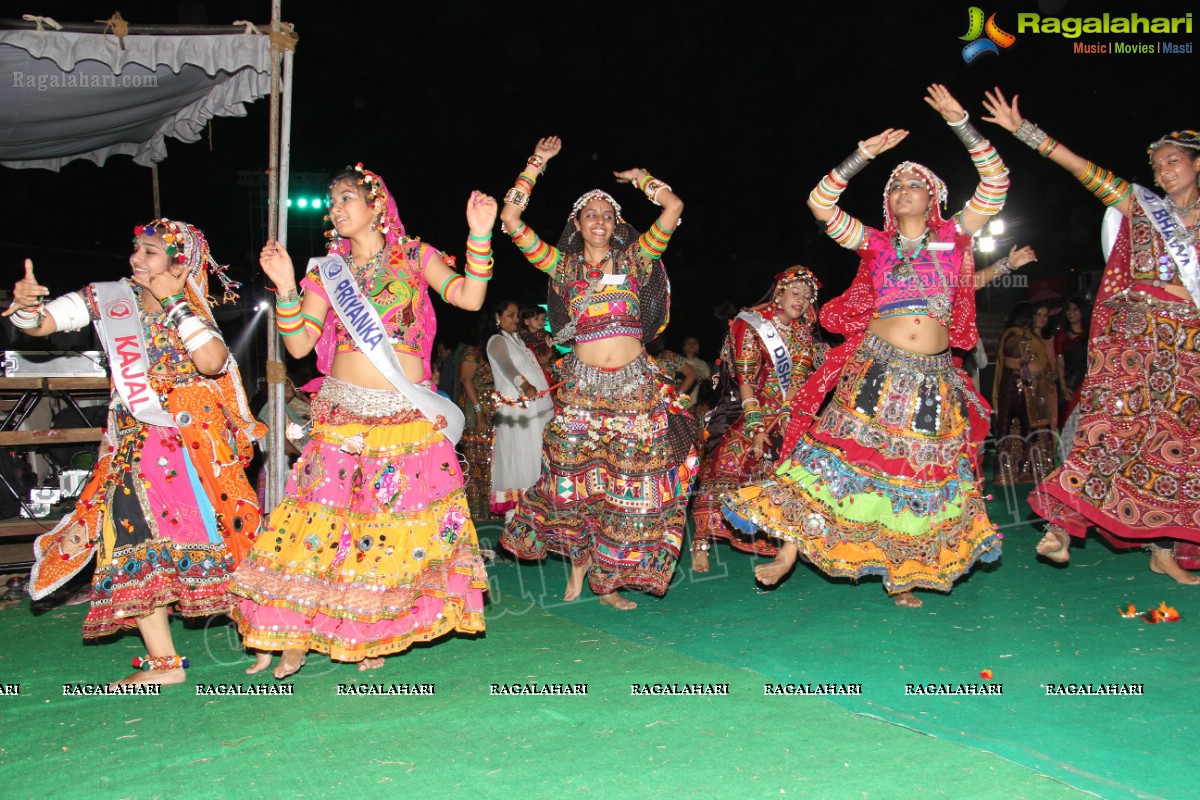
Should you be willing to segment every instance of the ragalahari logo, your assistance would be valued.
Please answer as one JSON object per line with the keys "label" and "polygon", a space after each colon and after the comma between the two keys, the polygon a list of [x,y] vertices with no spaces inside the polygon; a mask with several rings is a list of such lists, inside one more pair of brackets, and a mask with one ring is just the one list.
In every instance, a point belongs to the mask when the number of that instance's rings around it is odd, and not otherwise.
{"label": "ragalahari logo", "polygon": [[[965,63],[970,63],[985,53],[999,54],[999,48],[1009,48],[1017,38],[998,27],[995,21],[995,13],[985,19],[983,9],[973,6],[968,9],[968,33],[958,38],[969,43],[963,48],[962,55]],[[981,37],[986,33],[986,39]]]}

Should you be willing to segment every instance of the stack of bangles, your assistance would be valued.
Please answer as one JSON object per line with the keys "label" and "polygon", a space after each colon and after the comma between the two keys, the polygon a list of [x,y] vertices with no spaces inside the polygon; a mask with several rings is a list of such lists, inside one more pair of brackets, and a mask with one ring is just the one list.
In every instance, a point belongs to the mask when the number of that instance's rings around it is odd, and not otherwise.
{"label": "stack of bangles", "polygon": [[673,191],[671,186],[662,181],[658,180],[648,173],[634,180],[634,185],[645,194],[650,201],[657,206],[662,206],[657,199],[658,192],[664,189],[668,191]]}
{"label": "stack of bangles", "polygon": [[292,289],[286,292],[277,292],[275,308],[276,312],[276,328],[281,336],[288,337],[300,334],[305,325],[305,319],[301,313],[301,301],[296,290]]}
{"label": "stack of bangles", "polygon": [[993,274],[991,280],[1007,275],[1012,272],[1014,268],[1009,257],[1005,256],[993,265]]}
{"label": "stack of bangles", "polygon": [[747,434],[754,435],[765,428],[765,423],[763,418],[759,401],[755,398],[749,398],[742,401],[744,424],[744,429]]}
{"label": "stack of bangles", "polygon": [[466,277],[471,279],[485,282],[490,281],[493,276],[494,259],[491,242],[492,236],[490,232],[485,236],[479,237],[469,233],[466,249],[466,260],[464,270]]}
{"label": "stack of bangles", "polygon": [[12,314],[10,318],[14,326],[23,330],[28,330],[38,328],[41,324],[46,314],[44,302],[38,302],[35,306],[29,307],[16,307],[16,303],[14,300],[13,307],[17,308]]}
{"label": "stack of bangles", "polygon": [[[531,172],[523,170],[519,175],[514,185],[505,195],[504,202],[508,204],[515,205],[523,210],[528,206],[529,200],[538,177]],[[527,165],[537,168],[540,172],[544,163],[543,158],[535,154],[527,160]]]}
{"label": "stack of bangles", "polygon": [[194,313],[185,295],[179,294],[166,297],[160,300],[164,315],[164,324],[174,329],[190,355],[208,343],[218,337],[207,324]]}

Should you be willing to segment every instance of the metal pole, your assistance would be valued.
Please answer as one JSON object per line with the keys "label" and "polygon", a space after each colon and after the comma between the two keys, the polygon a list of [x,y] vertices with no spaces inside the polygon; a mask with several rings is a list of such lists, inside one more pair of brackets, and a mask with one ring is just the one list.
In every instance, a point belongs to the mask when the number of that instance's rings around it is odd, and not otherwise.
{"label": "metal pole", "polygon": [[[284,411],[284,380],[286,375],[281,352],[281,341],[276,331],[274,305],[268,302],[267,317],[267,347],[268,431],[269,453],[266,464],[267,474],[266,513],[270,513],[282,500],[282,475],[286,464],[284,450],[286,415]],[[280,152],[281,80],[283,53],[273,45],[271,68],[269,171],[268,176],[268,239],[280,239]],[[272,0],[271,30],[275,32],[281,20],[281,0]]]}
{"label": "metal pole", "polygon": [[150,165],[152,180],[153,206],[153,219],[161,219],[160,187],[157,161]]}

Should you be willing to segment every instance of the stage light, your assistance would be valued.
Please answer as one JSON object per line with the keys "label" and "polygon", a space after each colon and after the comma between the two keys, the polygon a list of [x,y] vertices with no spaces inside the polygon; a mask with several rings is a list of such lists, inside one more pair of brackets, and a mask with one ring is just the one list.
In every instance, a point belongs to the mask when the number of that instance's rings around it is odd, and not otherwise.
{"label": "stage light", "polygon": [[256,306],[256,311],[264,311],[268,309],[268,303],[265,301],[260,301]]}
{"label": "stage light", "polygon": [[1001,218],[996,218],[991,220],[988,226],[988,231],[991,236],[999,236],[1003,234],[1005,230],[1005,224]]}
{"label": "stage light", "polygon": [[298,206],[301,208],[307,208],[308,204],[308,199],[302,197],[298,199]]}
{"label": "stage light", "polygon": [[996,243],[994,237],[990,236],[983,236],[978,239],[979,250],[984,253],[990,253],[994,251]]}

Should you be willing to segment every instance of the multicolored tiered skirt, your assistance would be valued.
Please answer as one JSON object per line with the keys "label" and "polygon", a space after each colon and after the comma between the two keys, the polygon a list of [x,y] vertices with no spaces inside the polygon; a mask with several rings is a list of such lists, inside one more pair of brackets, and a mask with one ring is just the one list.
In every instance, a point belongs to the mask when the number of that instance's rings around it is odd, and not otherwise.
{"label": "multicolored tiered skirt", "polygon": [[275,509],[258,542],[234,576],[233,592],[242,597],[233,614],[246,646],[262,650],[302,649],[326,653],[335,660],[354,661],[395,653],[454,631],[473,633],[484,631],[483,600],[487,579],[463,489],[463,478],[453,446],[399,391],[367,389],[328,377],[312,407],[314,425],[309,443],[290,476],[286,499]]}
{"label": "multicolored tiered skirt", "polygon": [[[84,637],[100,637],[128,629],[160,607],[175,605],[182,616],[199,617],[229,612],[233,600],[229,593],[230,575],[248,551],[259,529],[260,512],[255,493],[246,479],[217,387],[211,380],[197,376],[178,384],[155,376],[150,379],[155,390],[166,395],[165,409],[182,422],[178,429],[142,424],[120,407],[110,411],[103,452],[72,513],[51,533],[39,538],[36,549],[46,560],[60,559],[57,540],[81,529],[96,543],[96,563],[91,590],[91,605],[83,626]],[[81,563],[81,554],[70,571],[55,571],[61,564],[41,562],[35,569],[35,583],[43,595],[70,577]]]}
{"label": "multicolored tiered skirt", "polygon": [[855,578],[878,574],[891,594],[919,588],[945,591],[978,561],[995,561],[1000,555],[1000,537],[987,517],[975,479],[968,447],[969,429],[966,402],[976,398],[949,354],[921,355],[902,350],[869,333],[842,369],[839,383],[827,407],[772,478],[722,498],[727,519],[741,531],[760,529],[772,536],[795,543],[801,555],[830,576]]}
{"label": "multicolored tiered skirt", "polygon": [[683,540],[689,489],[697,467],[696,422],[678,406],[674,388],[654,362],[644,353],[625,366],[611,370],[590,366],[569,353],[559,367],[566,382],[558,389],[556,417],[545,428],[542,473],[537,483],[524,493],[502,538],[503,546],[521,558],[540,559],[550,552],[566,556],[575,567],[590,564],[589,584],[596,594],[606,594],[625,586],[663,595],[669,587]]}
{"label": "multicolored tiered skirt", "polygon": [[1030,503],[1036,513],[1079,538],[1094,524],[1115,546],[1132,547],[1157,538],[1200,542],[1200,314],[1190,300],[1166,301],[1131,292],[1107,300],[1113,310],[1102,333],[1089,344],[1087,376],[1078,394],[1079,423],[1066,462],[1030,495]]}

